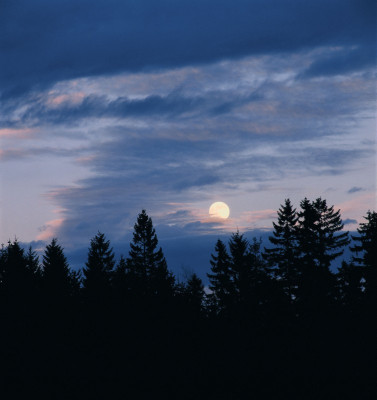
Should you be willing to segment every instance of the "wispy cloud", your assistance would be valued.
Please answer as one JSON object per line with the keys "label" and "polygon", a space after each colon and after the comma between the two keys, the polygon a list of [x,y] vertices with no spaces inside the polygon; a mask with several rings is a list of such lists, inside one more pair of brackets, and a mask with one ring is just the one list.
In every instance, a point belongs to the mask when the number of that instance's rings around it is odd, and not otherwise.
{"label": "wispy cloud", "polygon": [[365,190],[366,189],[361,188],[363,187],[357,187],[355,186],[351,188],[347,191],[347,193],[351,193],[350,194]]}
{"label": "wispy cloud", "polygon": [[58,219],[52,220],[49,221],[39,229],[41,233],[36,237],[37,242],[38,241],[46,241],[55,237],[58,231],[59,227],[61,227],[64,221],[63,217]]}

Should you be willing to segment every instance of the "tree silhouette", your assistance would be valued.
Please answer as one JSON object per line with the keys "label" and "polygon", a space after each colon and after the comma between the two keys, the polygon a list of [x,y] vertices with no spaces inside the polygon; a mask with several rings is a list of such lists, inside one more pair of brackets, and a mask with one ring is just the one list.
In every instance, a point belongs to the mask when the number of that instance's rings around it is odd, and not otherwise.
{"label": "tree silhouette", "polygon": [[35,256],[32,251],[26,256],[17,239],[12,242],[10,240],[7,247],[2,247],[0,257],[1,292],[8,300],[22,305],[23,301],[25,305],[29,302],[34,292],[37,285],[39,270],[36,264],[37,262]]}
{"label": "tree silhouette", "polygon": [[70,269],[62,247],[57,243],[57,239],[53,238],[50,244],[47,245],[45,251],[42,264],[43,266],[43,285],[46,292],[47,292],[50,299],[60,300],[76,294],[79,284],[77,274],[70,271]]}
{"label": "tree silhouette", "polygon": [[132,291],[138,295],[144,296],[161,297],[169,297],[173,295],[174,279],[173,275],[168,271],[167,264],[161,248],[157,249],[158,243],[157,236],[151,218],[147,215],[144,209],[138,216],[137,221],[134,226],[133,239],[130,245],[131,249],[127,261],[127,274],[132,285]]}
{"label": "tree silhouette", "polygon": [[[299,231],[300,248],[303,258],[304,263],[308,264],[312,263],[319,268],[329,268],[332,261],[343,254],[345,246],[349,244],[348,232],[338,233],[342,230],[344,226],[341,219],[340,210],[334,211],[334,206],[328,207],[326,201],[319,198],[312,202],[305,198],[301,203],[302,211],[299,212]],[[311,259],[307,262],[305,261]]]}
{"label": "tree silhouette", "polygon": [[359,312],[363,297],[362,282],[363,271],[361,267],[356,266],[352,263],[348,263],[343,261],[341,266],[338,270],[338,272],[336,276],[338,285],[338,300],[341,305],[348,311],[355,313]]}
{"label": "tree silhouette", "polygon": [[377,304],[377,212],[372,211],[368,211],[366,216],[364,217],[367,222],[362,222],[357,230],[360,236],[352,236],[352,239],[356,241],[357,244],[350,249],[356,254],[353,258],[353,261],[359,266],[363,267],[363,273],[365,280],[365,289],[367,298],[371,303],[369,304]]}
{"label": "tree silhouette", "polygon": [[261,241],[254,238],[251,245],[245,237],[237,231],[231,235],[229,242],[231,261],[230,265],[233,287],[231,291],[233,299],[231,303],[236,304],[239,312],[246,314],[255,313],[262,304],[269,302],[266,290],[269,286],[270,280],[267,270],[267,266],[263,259],[261,252]]}
{"label": "tree silhouette", "polygon": [[206,273],[209,279],[210,285],[209,287],[212,292],[211,296],[215,306],[220,313],[226,313],[229,309],[233,298],[235,294],[234,291],[234,286],[232,278],[231,259],[227,251],[225,244],[219,239],[218,240],[215,247],[215,254],[211,254],[211,258],[210,262],[211,266],[211,273]]}
{"label": "tree silhouette", "polygon": [[115,292],[115,296],[122,302],[128,297],[128,293],[130,289],[127,275],[127,264],[125,259],[122,255],[117,265],[116,266],[112,275],[112,285]]}
{"label": "tree silhouette", "polygon": [[90,246],[88,253],[88,260],[86,263],[86,267],[83,268],[83,290],[86,297],[92,300],[96,300],[101,301],[109,297],[111,289],[111,281],[113,270],[115,263],[113,250],[110,246],[110,241],[108,241],[103,233],[98,232],[95,237],[91,239]]}
{"label": "tree silhouette", "polygon": [[308,309],[315,310],[322,309],[330,303],[335,296],[334,292],[335,288],[335,278],[330,269],[331,262],[344,253],[345,246],[349,243],[348,232],[339,233],[343,228],[340,211],[334,211],[334,206],[328,207],[326,201],[319,198],[311,202],[306,198],[300,203],[301,211],[297,214],[299,215],[298,226],[298,238],[300,254],[300,261],[302,272],[301,286],[299,296]]}
{"label": "tree silhouette", "polygon": [[184,296],[187,303],[190,314],[196,318],[200,316],[203,310],[203,303],[205,294],[204,290],[204,286],[202,281],[194,272],[189,278],[184,286]]}
{"label": "tree silhouette", "polygon": [[[359,228],[352,262],[343,262],[335,277],[330,271],[330,265],[342,252],[349,238],[342,230],[341,215],[320,198],[313,202],[304,199],[298,217],[288,199],[281,207],[270,239],[274,248],[261,255],[261,240],[254,238],[250,242],[238,231],[229,238],[229,253],[223,241],[218,240],[210,260],[211,269],[208,274],[212,295],[206,297],[202,280],[193,273],[186,282],[175,284],[173,275],[169,272],[151,220],[143,210],[138,217],[128,259],[121,257],[115,268],[114,253],[105,235],[100,232],[90,241],[81,297],[70,294],[79,290],[79,276],[69,268],[63,249],[54,238],[46,247],[41,270],[37,254],[30,248],[26,252],[16,240],[0,248],[0,315],[2,323],[0,331],[2,376],[22,376],[24,382],[36,382],[35,377],[58,377],[61,381],[82,379],[81,398],[109,397],[109,385],[114,392],[121,388],[126,396],[142,398],[161,392],[183,393],[184,398],[195,398],[199,392],[209,398],[240,398],[245,393],[256,393],[259,388],[269,399],[283,396],[290,397],[292,387],[304,397],[309,393],[314,398],[343,397],[370,398],[375,386],[374,364],[375,324],[376,218],[376,213],[368,212],[365,222]],[[298,289],[291,287],[291,273],[299,278]],[[289,292],[299,300],[290,305],[287,301]],[[67,385],[65,397],[72,397],[72,385]],[[46,312],[46,303],[54,310],[60,312]],[[286,295],[276,287],[281,282]],[[302,380],[302,370],[310,379]],[[112,385],[103,384],[109,377]]]}
{"label": "tree silhouette", "polygon": [[298,216],[289,199],[286,199],[284,203],[277,212],[278,218],[277,223],[273,222],[273,236],[269,236],[269,240],[275,246],[272,248],[264,249],[264,257],[274,269],[274,273],[278,278],[280,283],[290,302],[292,302],[296,296],[296,292],[299,273],[299,255],[297,235],[297,228]]}
{"label": "tree silhouette", "polygon": [[237,231],[237,232],[232,234],[229,243],[231,259],[231,269],[234,287],[234,293],[236,302],[239,303],[246,304],[250,293],[250,277],[249,252],[248,254],[249,247],[249,243],[245,237]]}
{"label": "tree silhouette", "polygon": [[35,251],[33,251],[31,246],[30,245],[26,254],[27,267],[35,277],[39,280],[41,279],[42,272],[39,260],[39,257]]}

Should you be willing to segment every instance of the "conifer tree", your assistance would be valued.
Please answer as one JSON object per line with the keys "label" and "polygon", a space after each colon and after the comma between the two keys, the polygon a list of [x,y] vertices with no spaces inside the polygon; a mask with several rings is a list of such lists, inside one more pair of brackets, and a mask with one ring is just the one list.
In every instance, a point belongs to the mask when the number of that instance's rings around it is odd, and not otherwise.
{"label": "conifer tree", "polygon": [[339,233],[344,227],[340,214],[340,210],[334,211],[334,206],[328,207],[326,201],[319,198],[312,202],[305,198],[301,203],[302,210],[299,214],[298,229],[300,248],[304,264],[314,266],[325,269],[329,268],[332,261],[343,254],[345,246],[349,244],[348,232]]}
{"label": "conifer tree", "polygon": [[261,252],[261,239],[258,241],[255,237],[251,243],[241,234],[238,231],[232,234],[229,244],[231,259],[231,270],[233,286],[232,295],[233,298],[232,302],[237,305],[237,309],[242,313],[256,312],[263,304],[270,302],[269,296],[267,292],[270,288],[270,279],[267,266],[263,259]]}
{"label": "conifer tree", "polygon": [[99,231],[96,236],[91,239],[86,265],[83,269],[83,290],[88,298],[102,300],[109,296],[112,275],[115,263],[113,250],[110,246],[110,241],[106,239],[105,235]]}
{"label": "conifer tree", "polygon": [[263,306],[267,304],[276,303],[275,296],[276,298],[276,291],[271,278],[271,269],[264,259],[261,250],[262,240],[261,238],[257,239],[254,237],[252,241],[249,245],[248,253],[250,273],[250,292],[249,296],[250,300],[254,306]]}
{"label": "conifer tree", "polygon": [[27,266],[27,267],[38,280],[41,278],[42,272],[39,260],[39,258],[38,254],[34,251],[33,251],[31,246],[30,245],[26,254]]}
{"label": "conifer tree", "polygon": [[274,269],[274,273],[278,277],[284,291],[287,295],[291,303],[295,296],[295,291],[297,284],[299,270],[298,260],[299,256],[297,238],[297,228],[298,216],[289,199],[285,199],[285,204],[277,211],[278,217],[277,223],[273,222],[274,227],[273,236],[269,236],[269,240],[275,247],[264,250],[264,257]]}
{"label": "conifer tree", "polygon": [[366,216],[364,217],[367,222],[362,222],[357,230],[360,236],[352,236],[352,238],[357,244],[350,249],[356,254],[353,257],[353,261],[364,269],[363,273],[365,281],[365,290],[367,298],[373,302],[373,304],[377,304],[377,212],[373,211],[368,211]]}
{"label": "conifer tree", "polygon": [[[30,308],[35,298],[35,292],[38,285],[38,277],[35,265],[31,266],[30,261],[25,253],[24,249],[20,245],[16,238],[13,242],[9,241],[7,247],[2,247],[0,257],[0,274],[1,278],[0,283],[0,288],[1,294],[5,301],[7,301],[9,305],[14,305],[23,309]],[[32,261],[35,262],[35,257]]]}
{"label": "conifer tree", "polygon": [[335,297],[335,278],[330,269],[331,262],[344,253],[345,246],[349,243],[348,232],[339,233],[343,228],[340,211],[334,211],[334,206],[328,207],[326,201],[319,198],[311,202],[306,197],[300,204],[302,209],[299,213],[298,228],[298,238],[300,254],[300,263],[302,272],[300,294],[301,300],[308,307],[313,308],[324,307],[333,301]]}
{"label": "conifer tree", "polygon": [[122,254],[121,257],[119,261],[114,270],[112,278],[112,284],[116,294],[119,297],[126,297],[128,291],[127,278],[127,264],[125,259]]}
{"label": "conifer tree", "polygon": [[341,266],[338,270],[338,272],[336,276],[337,280],[338,292],[338,302],[347,310],[354,313],[359,311],[359,308],[362,303],[363,296],[362,283],[362,268],[352,263],[348,263],[343,261]]}
{"label": "conifer tree", "polygon": [[30,283],[33,275],[32,271],[28,267],[28,265],[24,250],[20,246],[20,245],[16,238],[13,242],[9,241],[7,246],[2,249],[1,260],[2,271],[1,272],[2,278],[1,282],[3,287],[11,294],[12,291],[18,292],[26,288]]}
{"label": "conifer tree", "polygon": [[133,285],[132,290],[139,295],[143,295],[164,297],[173,295],[174,277],[168,270],[166,261],[162,251],[161,247],[157,249],[158,243],[157,235],[153,226],[152,219],[147,215],[144,209],[138,216],[137,221],[134,226],[133,239],[130,245],[131,249],[127,261],[127,273]]}
{"label": "conifer tree", "polygon": [[77,274],[72,272],[70,269],[62,247],[57,243],[57,239],[53,238],[50,244],[47,245],[43,257],[43,272],[42,276],[44,291],[49,295],[50,299],[63,300],[63,298],[74,294],[77,290],[78,282],[77,283],[78,278]]}
{"label": "conifer tree", "polygon": [[249,260],[250,262],[249,253],[249,243],[245,237],[237,231],[237,232],[232,234],[229,242],[229,246],[231,258],[231,266],[232,278],[234,287],[233,291],[236,302],[246,304],[250,294],[250,267]]}
{"label": "conifer tree", "polygon": [[215,304],[219,312],[223,312],[229,307],[234,296],[234,287],[232,279],[231,263],[231,259],[227,251],[225,244],[219,239],[218,240],[215,247],[215,254],[211,254],[211,258],[210,262],[211,266],[211,273],[207,273],[210,283],[209,289],[213,292],[211,295]]}
{"label": "conifer tree", "polygon": [[204,286],[202,280],[196,275],[198,274],[193,273],[188,280],[185,286],[184,291],[185,297],[188,304],[189,309],[194,316],[199,316],[203,309],[203,303],[205,294],[204,290]]}

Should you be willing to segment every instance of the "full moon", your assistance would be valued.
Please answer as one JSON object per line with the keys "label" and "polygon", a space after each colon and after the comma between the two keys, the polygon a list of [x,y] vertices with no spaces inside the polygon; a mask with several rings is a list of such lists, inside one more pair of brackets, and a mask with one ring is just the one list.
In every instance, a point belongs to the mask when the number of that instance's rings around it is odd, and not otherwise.
{"label": "full moon", "polygon": [[216,217],[224,219],[227,219],[229,216],[230,212],[229,208],[227,204],[223,202],[216,202],[212,204],[209,209],[209,215],[212,217]]}

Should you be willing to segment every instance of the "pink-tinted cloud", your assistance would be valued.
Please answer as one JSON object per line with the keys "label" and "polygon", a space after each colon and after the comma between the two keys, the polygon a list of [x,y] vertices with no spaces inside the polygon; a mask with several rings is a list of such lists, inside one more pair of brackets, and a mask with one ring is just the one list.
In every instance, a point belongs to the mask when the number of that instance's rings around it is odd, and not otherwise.
{"label": "pink-tinted cloud", "polygon": [[52,92],[50,97],[49,97],[46,104],[52,107],[57,107],[61,105],[66,103],[75,105],[80,104],[85,97],[85,93],[83,92],[78,92],[67,94],[62,94],[56,95]]}
{"label": "pink-tinted cloud", "polygon": [[10,137],[25,138],[27,137],[35,131],[33,129],[25,128],[21,129],[7,128],[3,128],[1,129],[0,130],[0,138],[3,137]]}
{"label": "pink-tinted cloud", "polygon": [[51,220],[47,222],[44,226],[40,228],[41,232],[36,238],[36,240],[41,240],[46,241],[53,238],[56,234],[58,230],[61,226],[63,224],[64,220],[63,218],[58,218],[60,219]]}
{"label": "pink-tinted cloud", "polygon": [[240,220],[242,220],[245,224],[245,222],[253,225],[253,227],[259,227],[257,228],[266,227],[271,227],[271,221],[276,218],[276,210],[271,209],[267,209],[265,210],[247,211],[242,213]]}
{"label": "pink-tinted cloud", "polygon": [[[363,218],[368,210],[377,210],[376,197],[376,192],[370,192],[358,196],[352,199],[346,201],[339,204],[335,205],[335,210],[340,209],[343,220],[344,219],[348,218],[357,220],[359,223],[364,221]],[[352,229],[354,227],[347,226],[348,229]]]}

